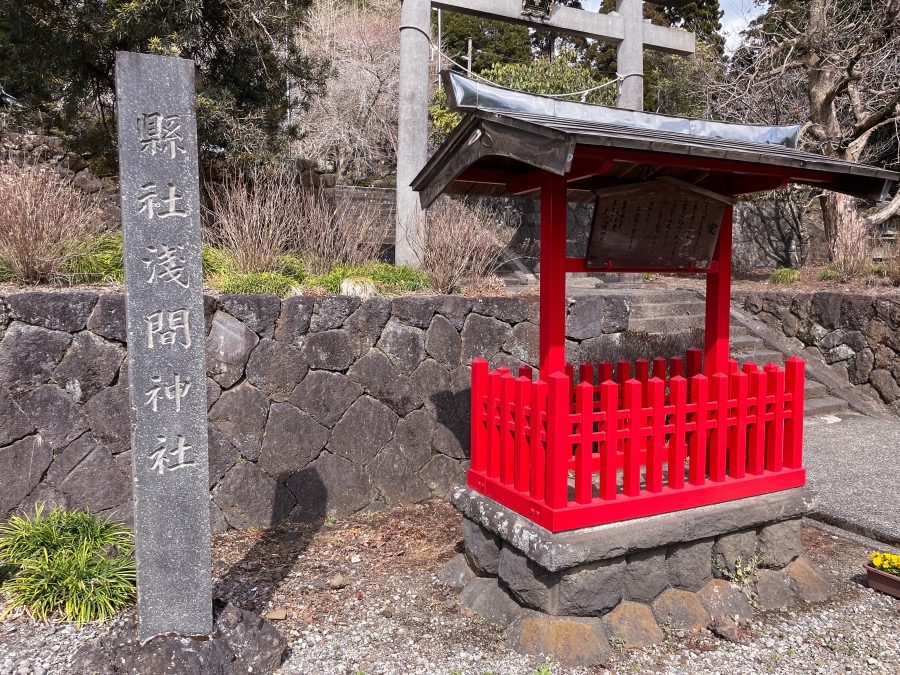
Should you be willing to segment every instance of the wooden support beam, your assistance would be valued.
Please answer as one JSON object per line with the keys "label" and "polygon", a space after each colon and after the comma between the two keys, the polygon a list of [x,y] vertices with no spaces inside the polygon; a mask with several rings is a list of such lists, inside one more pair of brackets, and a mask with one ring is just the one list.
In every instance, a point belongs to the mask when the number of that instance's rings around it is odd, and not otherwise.
{"label": "wooden support beam", "polygon": [[705,363],[704,372],[708,376],[718,373],[726,373],[730,349],[730,304],[733,207],[729,205],[725,210],[715,252],[714,259],[718,264],[717,273],[707,275],[705,334]]}
{"label": "wooden support beam", "polygon": [[541,193],[540,266],[541,271],[540,300],[539,347],[540,375],[543,380],[548,382],[551,374],[565,372],[566,273],[565,267],[566,245],[567,191],[565,177],[545,173]]}

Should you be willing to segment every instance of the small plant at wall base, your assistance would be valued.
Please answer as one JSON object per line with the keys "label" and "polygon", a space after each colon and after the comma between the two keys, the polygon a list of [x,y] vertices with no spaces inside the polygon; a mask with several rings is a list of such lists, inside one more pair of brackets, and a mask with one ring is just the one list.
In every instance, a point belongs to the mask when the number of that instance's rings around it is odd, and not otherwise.
{"label": "small plant at wall base", "polygon": [[776,285],[780,285],[796,283],[802,280],[802,275],[799,270],[792,268],[780,268],[773,271],[769,278],[769,283]]}
{"label": "small plant at wall base", "polygon": [[877,551],[870,554],[870,564],[866,565],[867,579],[868,585],[873,589],[900,598],[900,555]]}
{"label": "small plant at wall base", "polygon": [[0,562],[3,566],[4,580],[1,588],[8,602],[7,613],[18,607],[24,607],[34,619],[46,620],[56,611],[63,618],[81,624],[89,621],[106,619],[133,603],[136,596],[136,576],[132,534],[120,523],[99,517],[88,510],[66,511],[57,507],[46,513],[43,505],[37,505],[34,516],[14,516],[0,526]]}

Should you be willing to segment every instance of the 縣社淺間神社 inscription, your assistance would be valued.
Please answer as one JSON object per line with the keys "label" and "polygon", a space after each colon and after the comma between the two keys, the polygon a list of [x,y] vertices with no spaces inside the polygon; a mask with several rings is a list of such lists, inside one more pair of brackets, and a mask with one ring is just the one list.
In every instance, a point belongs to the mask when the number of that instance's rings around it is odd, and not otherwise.
{"label": "\u7e23\u793e\u6dfa\u9593\u795e\u793e inscription", "polygon": [[610,188],[598,191],[587,256],[587,267],[596,269],[609,268],[622,269],[706,269],[712,261],[725,208],[734,201],[726,197],[675,179],[663,178],[627,186]]}
{"label": "\u7e23\u793e\u6dfa\u9593\u795e\u793e inscription", "polygon": [[200,228],[200,212],[193,61],[176,58],[121,52],[116,55],[116,79],[122,212],[125,248],[129,388],[131,403],[133,468],[139,626],[141,642],[161,634],[208,635],[212,633],[212,609],[204,339]]}

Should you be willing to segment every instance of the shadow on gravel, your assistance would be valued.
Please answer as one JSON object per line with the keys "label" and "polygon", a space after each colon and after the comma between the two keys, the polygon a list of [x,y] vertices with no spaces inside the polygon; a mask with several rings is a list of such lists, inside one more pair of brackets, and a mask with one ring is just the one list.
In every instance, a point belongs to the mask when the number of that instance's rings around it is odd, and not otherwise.
{"label": "shadow on gravel", "polygon": [[[279,521],[264,529],[251,529],[237,535],[231,534],[233,546],[247,546],[240,540],[249,538],[255,540],[243,556],[230,566],[220,559],[213,558],[213,574],[217,579],[213,588],[214,601],[229,602],[241,608],[262,613],[284,579],[288,576],[296,562],[308,548],[315,535],[324,527],[326,515],[327,490],[315,471],[303,474],[303,487],[309,497],[303,501],[313,509],[307,512],[296,507],[290,514],[280,513],[280,504],[293,503],[295,498],[285,484],[297,484],[290,481],[291,474],[281,475],[277,481],[278,486],[271,511],[273,520]],[[220,550],[220,555],[228,556],[228,550]]]}

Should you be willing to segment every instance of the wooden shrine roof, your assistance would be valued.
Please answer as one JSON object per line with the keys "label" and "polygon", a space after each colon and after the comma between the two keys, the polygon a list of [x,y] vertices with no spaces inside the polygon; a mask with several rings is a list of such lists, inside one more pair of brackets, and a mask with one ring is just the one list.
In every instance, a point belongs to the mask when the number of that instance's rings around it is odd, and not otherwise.
{"label": "wooden shrine roof", "polygon": [[[441,194],[504,197],[538,198],[543,172],[567,176],[570,201],[591,202],[596,190],[669,177],[732,196],[781,188],[791,182],[845,193],[875,201],[885,201],[900,178],[896,172],[792,149],[783,145],[637,126],[629,126],[591,119],[590,110],[579,118],[521,110],[473,107],[411,184],[427,207]],[[603,108],[605,120],[614,109],[571,103],[568,107]],[[686,120],[688,129],[703,128],[703,120]],[[626,119],[630,111],[621,111]],[[747,127],[733,125],[739,131]]]}

